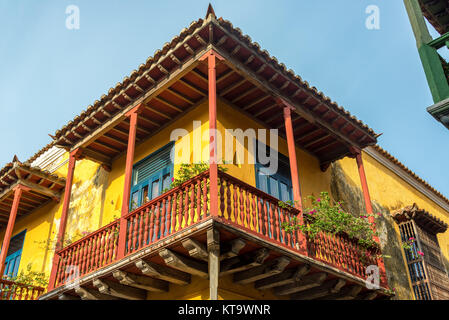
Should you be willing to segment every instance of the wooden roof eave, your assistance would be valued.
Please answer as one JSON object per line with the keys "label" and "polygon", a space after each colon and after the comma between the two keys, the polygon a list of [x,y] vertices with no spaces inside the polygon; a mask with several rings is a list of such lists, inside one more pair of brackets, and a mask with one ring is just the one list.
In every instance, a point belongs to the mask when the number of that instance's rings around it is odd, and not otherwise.
{"label": "wooden roof eave", "polygon": [[[316,116],[297,103],[292,101],[281,92],[279,88],[274,87],[270,82],[263,78],[256,72],[248,68],[248,63],[242,63],[234,58],[220,47],[215,44],[213,46],[216,51],[227,56],[225,57],[240,67],[237,69],[242,69],[246,71],[250,71],[251,76],[261,82],[261,85],[269,89],[275,97],[280,97],[287,100],[296,107],[298,113],[313,124],[316,120],[330,131],[334,132],[343,139],[348,141],[351,145],[362,146],[351,140],[346,138],[342,133],[338,132],[327,123]],[[326,97],[322,98],[322,94],[315,93],[311,88],[303,87],[291,79],[292,75],[288,72],[279,69],[243,42],[220,25],[217,20],[213,20],[212,23],[229,38],[239,45],[236,46],[243,47],[253,54],[250,55],[256,57],[260,60],[269,65],[276,73],[281,75],[297,87],[297,89],[293,96],[297,95],[300,90],[307,93],[322,103],[348,121],[350,116],[338,109],[333,108],[329,105],[334,103],[330,103],[330,100]],[[374,141],[370,144],[375,144],[377,140],[373,135],[355,121],[350,121],[353,126],[354,126],[364,134],[370,136]],[[219,43],[220,39],[216,42]]]}
{"label": "wooden roof eave", "polygon": [[[168,83],[173,82],[173,79],[182,77],[185,74],[193,69],[199,63],[198,58],[205,53],[204,46],[203,47],[194,51],[191,49],[186,51],[190,52],[190,57],[181,64],[178,64],[178,68],[173,72],[168,74],[160,81],[153,84],[147,92],[141,92],[137,98],[128,102],[125,107],[111,118],[108,119],[96,128],[91,128],[91,133],[85,136],[81,140],[74,142],[72,141],[66,136],[75,130],[88,120],[93,118],[96,113],[101,112],[100,108],[84,119],[80,124],[66,132],[60,137],[56,139],[56,145],[73,150],[81,147],[91,140],[91,138],[99,135],[103,129],[107,129],[123,120],[126,113],[135,106],[152,97],[157,96],[156,92],[158,91]],[[166,54],[162,56],[154,63],[145,72],[126,87],[107,101],[103,103],[103,107],[110,103],[120,96],[141,79],[147,75],[153,68],[157,68],[166,59],[173,59],[173,53],[178,50],[181,46],[185,47],[188,41],[194,37],[200,33],[204,29],[205,22],[201,27],[199,27],[190,35],[180,42],[173,48],[169,50]]]}

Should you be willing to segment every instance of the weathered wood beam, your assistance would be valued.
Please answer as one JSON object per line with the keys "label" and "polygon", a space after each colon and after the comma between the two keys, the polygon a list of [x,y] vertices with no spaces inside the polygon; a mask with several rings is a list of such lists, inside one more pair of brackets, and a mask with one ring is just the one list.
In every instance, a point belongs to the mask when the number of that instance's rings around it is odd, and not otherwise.
{"label": "weathered wood beam", "polygon": [[170,88],[167,88],[167,91],[171,94],[186,102],[190,104],[194,104],[195,102],[183,94],[179,92],[174,89]]}
{"label": "weathered wood beam", "polygon": [[344,288],[340,290],[340,292],[332,294],[326,296],[321,298],[321,300],[350,300],[355,299],[362,289],[362,286],[358,285],[352,285]]}
{"label": "weathered wood beam", "polygon": [[101,153],[88,148],[83,148],[82,151],[82,155],[83,157],[98,163],[103,164],[111,165],[111,159],[107,156]]}
{"label": "weathered wood beam", "polygon": [[124,146],[127,146],[127,141],[122,140],[113,136],[109,134],[104,134],[104,138],[105,137],[111,140]]}
{"label": "weathered wood beam", "polygon": [[82,300],[119,300],[119,298],[112,296],[100,293],[97,290],[89,288],[79,287],[74,289],[77,295],[78,294]]}
{"label": "weathered wood beam", "polygon": [[220,232],[214,228],[207,231],[207,250],[209,255],[208,264],[209,280],[210,296],[210,300],[218,300],[218,281],[220,270]]}
{"label": "weathered wood beam", "polygon": [[264,264],[260,266],[250,269],[236,273],[234,275],[233,282],[241,284],[246,284],[278,274],[284,271],[284,270],[288,265],[291,261],[286,257],[279,257]]}
{"label": "weathered wood beam", "polygon": [[176,269],[198,276],[202,278],[208,278],[208,269],[207,264],[193,260],[189,258],[180,255],[168,249],[164,249],[159,252],[159,255],[163,258],[165,263],[172,268]]}
{"label": "weathered wood beam", "polygon": [[203,89],[198,87],[192,83],[187,80],[183,79],[179,79],[179,82],[183,85],[194,91],[199,94],[203,96],[205,96],[207,95],[207,91],[203,90]]}
{"label": "weathered wood beam", "polygon": [[374,300],[378,295],[379,294],[375,291],[372,291],[358,295],[355,299],[358,300]]}
{"label": "weathered wood beam", "polygon": [[172,103],[163,98],[161,98],[157,96],[155,96],[154,99],[162,103],[172,109],[178,112],[182,112],[183,110]]}
{"label": "weathered wood beam", "polygon": [[278,287],[273,290],[276,295],[286,295],[305,290],[315,287],[320,286],[325,280],[327,278],[327,274],[323,272],[315,273],[304,277],[300,280],[296,282]]}
{"label": "weathered wood beam", "polygon": [[321,298],[330,294],[338,293],[341,289],[346,284],[346,280],[339,278],[341,279],[336,279],[328,281],[320,286],[316,287],[293,294],[289,297],[293,300],[309,300]]}
{"label": "weathered wood beam", "polygon": [[58,201],[60,200],[60,193],[41,186],[37,184],[27,181],[21,180],[20,183],[21,184],[25,186],[30,188],[33,191],[42,195],[49,197]]}
{"label": "weathered wood beam", "polygon": [[261,97],[250,103],[244,107],[242,108],[245,110],[247,110],[259,103],[267,99],[268,97],[269,99],[269,95],[262,95]]}
{"label": "weathered wood beam", "polygon": [[208,261],[209,259],[209,254],[206,245],[205,245],[198,241],[194,239],[187,239],[182,242],[183,247],[188,250],[190,256],[201,260]]}
{"label": "weathered wood beam", "polygon": [[97,140],[93,142],[101,146],[102,147],[107,149],[113,152],[122,152],[123,150],[113,146],[107,143],[103,142],[98,139]]}
{"label": "weathered wood beam", "polygon": [[223,96],[227,94],[242,84],[247,81],[246,78],[242,78],[242,79],[230,85],[219,92],[220,96]]}
{"label": "weathered wood beam", "polygon": [[230,102],[235,103],[240,100],[246,97],[251,94],[255,91],[259,89],[258,87],[254,87],[246,91],[237,97],[232,100],[232,101]]}
{"label": "weathered wood beam", "polygon": [[136,266],[143,274],[172,283],[180,285],[188,285],[191,281],[191,275],[185,272],[180,271],[166,267],[150,262],[142,260],[138,260],[135,264]]}
{"label": "weathered wood beam", "polygon": [[160,116],[169,120],[173,119],[172,118],[172,117],[166,114],[161,112],[153,107],[152,107],[147,104],[145,104],[144,107],[154,113]]}
{"label": "weathered wood beam", "polygon": [[311,268],[309,264],[304,264],[295,269],[290,269],[283,272],[277,275],[271,276],[267,278],[255,281],[255,288],[259,290],[263,290],[290,284],[297,282],[310,271]]}
{"label": "weathered wood beam", "polygon": [[206,76],[199,71],[195,69],[191,71],[193,72],[192,73],[196,76],[200,78],[203,82],[208,83],[208,79],[207,76]]}
{"label": "weathered wood beam", "polygon": [[220,256],[220,260],[222,260],[230,258],[237,256],[242,249],[246,246],[246,242],[242,239],[241,238],[237,238],[235,239],[222,245],[222,251],[223,251]]}
{"label": "weathered wood beam", "polygon": [[144,276],[130,273],[119,270],[113,272],[113,275],[121,284],[133,287],[142,289],[153,292],[168,292],[169,288],[169,284],[167,281],[158,279],[151,278],[147,276]]}
{"label": "weathered wood beam", "polygon": [[105,280],[95,279],[92,284],[97,288],[100,293],[109,295],[124,299],[131,300],[145,300],[147,296],[146,290],[144,290],[124,285],[113,282],[109,280]]}
{"label": "weathered wood beam", "polygon": [[229,69],[225,72],[227,73],[222,74],[217,80],[217,82],[216,80],[217,85],[228,78],[234,73],[232,69]]}
{"label": "weathered wood beam", "polygon": [[220,276],[223,276],[237,272],[246,270],[261,265],[269,255],[269,250],[265,248],[260,249],[256,250],[243,255],[234,257],[221,262],[220,271]]}
{"label": "weathered wood beam", "polygon": [[78,300],[82,299],[78,296],[75,296],[66,294],[62,294],[58,296],[58,300],[63,300],[61,301],[70,300]]}
{"label": "weathered wood beam", "polygon": [[266,112],[273,109],[278,107],[277,103],[274,103],[270,105],[265,107],[261,110],[254,114],[254,117],[257,117]]}
{"label": "weathered wood beam", "polygon": [[331,134],[326,134],[321,137],[317,139],[315,139],[305,144],[304,143],[304,148],[307,148],[326,139],[331,136],[329,135]]}

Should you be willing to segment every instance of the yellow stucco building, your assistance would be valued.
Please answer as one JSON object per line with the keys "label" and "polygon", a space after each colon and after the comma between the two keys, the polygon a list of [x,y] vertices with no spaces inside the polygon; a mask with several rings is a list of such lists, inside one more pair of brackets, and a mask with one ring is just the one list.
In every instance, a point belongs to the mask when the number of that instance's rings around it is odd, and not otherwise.
{"label": "yellow stucco building", "polygon": [[[448,299],[449,234],[446,230],[449,219],[449,200],[377,145],[377,136],[372,130],[301,79],[225,20],[219,17],[209,8],[206,18],[195,21],[118,85],[55,134],[54,141],[23,163],[16,159],[0,171],[0,238],[3,242],[2,273],[12,275],[30,272],[45,273],[49,287],[34,290],[32,298],[49,299],[430,299]],[[356,217],[372,214],[369,221],[378,232],[377,246],[367,249],[345,234],[325,234],[312,238],[297,230],[290,233],[281,227],[297,216],[301,223],[312,203],[308,196],[319,197],[322,191],[328,192],[332,200],[342,202],[343,209]],[[196,163],[208,161],[206,171],[186,177],[184,163]],[[279,152],[274,173],[263,158],[265,145]],[[378,285],[374,288],[367,285],[370,265],[377,267]],[[13,283],[3,279],[0,291]],[[215,140],[208,134],[216,128]],[[270,136],[270,130],[277,130],[277,135]],[[293,200],[293,206],[282,205]]]}

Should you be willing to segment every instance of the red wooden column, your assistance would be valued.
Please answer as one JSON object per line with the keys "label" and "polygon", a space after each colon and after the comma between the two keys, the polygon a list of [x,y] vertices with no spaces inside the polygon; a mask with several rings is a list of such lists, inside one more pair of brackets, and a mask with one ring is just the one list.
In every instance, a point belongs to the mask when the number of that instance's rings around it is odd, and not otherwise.
{"label": "red wooden column", "polygon": [[127,221],[125,217],[129,212],[130,195],[132,178],[132,172],[134,157],[136,136],[138,116],[141,112],[143,108],[143,104],[139,104],[125,115],[130,119],[130,125],[126,158],[125,173],[125,177],[123,197],[121,213],[120,228],[119,232],[118,255],[118,259],[122,258],[125,253],[126,239],[127,225]]}
{"label": "red wooden column", "polygon": [[[291,117],[291,113],[292,107],[280,98],[279,102],[283,107],[286,132],[288,149],[290,166],[292,184],[293,192],[293,199],[295,203],[295,207],[300,210],[300,212],[297,217],[298,221],[302,226],[303,222],[302,203],[301,191],[299,181],[299,175],[297,165],[295,142],[294,137]],[[301,250],[303,254],[307,255],[307,246],[305,236],[302,232],[298,232],[298,242]]]}
{"label": "red wooden column", "polygon": [[2,277],[4,272],[5,266],[5,262],[14,226],[22,193],[22,192],[30,189],[21,185],[17,185],[14,189],[14,198],[12,206],[9,217],[7,228],[4,237],[1,251],[0,256],[0,278]]}
{"label": "red wooden column", "polygon": [[52,290],[54,288],[57,269],[59,261],[59,257],[58,253],[63,247],[64,237],[66,229],[67,219],[69,208],[71,196],[72,187],[76,161],[81,158],[82,150],[80,149],[76,149],[70,152],[68,164],[68,170],[66,180],[66,186],[65,186],[63,203],[62,212],[60,220],[59,227],[53,260],[51,273],[50,276],[48,290]]}
{"label": "red wooden column", "polygon": [[[358,168],[364,199],[366,211],[370,216],[368,218],[371,225],[372,230],[376,233],[375,218],[371,215],[373,214],[373,210],[369,192],[364,166],[362,158],[362,154],[359,149],[356,153],[356,160]],[[386,274],[385,267],[382,257],[378,261],[378,265],[380,273],[383,278],[384,284],[387,285],[386,280]],[[380,241],[378,237],[374,234],[373,240],[380,245]]]}
{"label": "red wooden column", "polygon": [[207,58],[208,64],[208,88],[209,110],[209,125],[210,141],[209,143],[210,155],[210,212],[211,216],[218,216],[218,175],[217,152],[216,134],[217,124],[217,105],[216,82],[216,59],[223,60],[223,58],[214,51],[211,50],[200,58],[200,62]]}

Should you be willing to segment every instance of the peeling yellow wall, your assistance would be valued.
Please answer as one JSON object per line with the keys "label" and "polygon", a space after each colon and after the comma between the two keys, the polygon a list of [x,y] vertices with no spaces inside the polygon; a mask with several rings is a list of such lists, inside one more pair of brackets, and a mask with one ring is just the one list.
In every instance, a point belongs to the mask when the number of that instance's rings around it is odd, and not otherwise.
{"label": "peeling yellow wall", "polygon": [[[424,209],[449,225],[449,213],[423,194],[402,179],[389,169],[363,151],[363,160],[370,193],[372,201],[376,202],[386,208],[391,212],[416,203],[420,209]],[[346,175],[353,183],[361,188],[356,162],[352,159],[345,158],[339,161]],[[440,247],[445,260],[448,267],[449,255],[449,230],[444,233],[437,235]]]}

